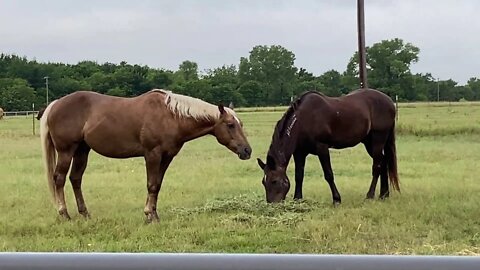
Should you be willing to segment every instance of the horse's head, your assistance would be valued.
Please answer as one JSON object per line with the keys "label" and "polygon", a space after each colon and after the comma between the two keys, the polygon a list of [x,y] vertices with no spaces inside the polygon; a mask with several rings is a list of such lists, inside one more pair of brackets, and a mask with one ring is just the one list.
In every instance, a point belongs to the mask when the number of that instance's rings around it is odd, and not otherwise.
{"label": "horse's head", "polygon": [[266,193],[266,198],[267,202],[272,203],[280,202],[284,200],[290,188],[290,182],[286,173],[286,168],[280,167],[270,155],[267,155],[267,161],[266,165],[261,159],[256,159],[260,167],[264,172],[264,176],[262,180],[262,184],[264,185]]}
{"label": "horse's head", "polygon": [[225,146],[233,152],[237,154],[240,159],[245,160],[250,158],[252,150],[246,137],[244,133],[241,121],[239,120],[231,110],[226,110],[223,105],[219,105],[220,117],[214,128],[213,133],[219,143]]}

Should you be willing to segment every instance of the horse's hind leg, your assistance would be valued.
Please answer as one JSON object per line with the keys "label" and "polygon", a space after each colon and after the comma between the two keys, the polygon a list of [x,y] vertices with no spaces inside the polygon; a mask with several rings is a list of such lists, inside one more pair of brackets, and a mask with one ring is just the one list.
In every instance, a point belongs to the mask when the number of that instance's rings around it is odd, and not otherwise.
{"label": "horse's hind leg", "polygon": [[89,150],[90,152],[90,147],[84,143],[81,143],[74,154],[72,168],[70,174],[70,179],[76,200],[78,211],[81,215],[87,218],[89,215],[86,205],[84,201],[83,195],[81,187],[82,181],[82,177],[87,165]]}
{"label": "horse's hind leg", "polygon": [[380,199],[385,199],[389,197],[389,188],[388,175],[388,171],[386,159],[384,156],[382,163],[381,173],[380,176],[381,180]]}
{"label": "horse's hind leg", "polygon": [[54,174],[55,186],[55,190],[59,215],[67,219],[70,219],[70,217],[67,210],[64,193],[64,187],[66,179],[66,173],[67,175],[72,160],[73,154],[69,151],[58,151],[58,159],[55,170]]}
{"label": "horse's hind leg", "polygon": [[384,162],[384,155],[383,150],[389,133],[373,133],[368,141],[365,142],[365,146],[369,155],[373,158],[372,171],[372,181],[369,189],[366,196],[367,199],[373,199],[375,195],[375,191],[378,181],[379,176],[382,174],[382,184],[384,179],[382,172],[385,168],[383,168],[385,163]]}

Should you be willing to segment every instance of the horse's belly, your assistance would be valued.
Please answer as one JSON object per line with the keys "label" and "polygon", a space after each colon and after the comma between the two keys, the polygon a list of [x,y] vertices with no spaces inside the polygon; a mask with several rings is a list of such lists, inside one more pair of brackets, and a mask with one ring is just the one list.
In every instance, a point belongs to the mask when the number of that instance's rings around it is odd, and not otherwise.
{"label": "horse's belly", "polygon": [[363,141],[368,134],[369,133],[365,130],[366,131],[353,132],[340,135],[339,134],[331,136],[328,143],[330,148],[340,149],[357,146],[356,145]]}
{"label": "horse's belly", "polygon": [[116,158],[125,158],[141,156],[143,155],[143,148],[137,138],[133,134],[129,134],[124,131],[110,128],[110,129],[95,128],[85,131],[84,138],[85,142],[89,145],[91,149],[100,154],[107,157]]}

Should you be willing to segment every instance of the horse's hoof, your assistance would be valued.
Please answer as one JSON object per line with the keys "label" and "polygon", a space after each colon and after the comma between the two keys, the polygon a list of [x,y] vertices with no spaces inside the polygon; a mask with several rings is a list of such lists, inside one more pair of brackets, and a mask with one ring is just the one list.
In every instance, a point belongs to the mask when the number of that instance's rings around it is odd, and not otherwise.
{"label": "horse's hoof", "polygon": [[146,222],[148,224],[155,223],[159,223],[159,221],[160,221],[157,213],[149,213],[148,215],[147,213]]}
{"label": "horse's hoof", "polygon": [[81,216],[82,215],[85,219],[90,219],[91,217],[89,212],[87,211],[83,211],[85,212],[79,212]]}
{"label": "horse's hoof", "polygon": [[382,195],[379,196],[380,201],[381,200],[384,200],[389,198],[389,193],[386,194]]}
{"label": "horse's hoof", "polygon": [[374,194],[367,194],[365,199],[367,200],[371,200],[374,199]]}
{"label": "horse's hoof", "polygon": [[66,209],[61,209],[63,210],[59,210],[59,215],[62,219],[67,220],[71,220],[71,218]]}
{"label": "horse's hoof", "polygon": [[334,201],[333,204],[334,209],[335,208],[340,206],[341,204],[341,202],[339,201]]}

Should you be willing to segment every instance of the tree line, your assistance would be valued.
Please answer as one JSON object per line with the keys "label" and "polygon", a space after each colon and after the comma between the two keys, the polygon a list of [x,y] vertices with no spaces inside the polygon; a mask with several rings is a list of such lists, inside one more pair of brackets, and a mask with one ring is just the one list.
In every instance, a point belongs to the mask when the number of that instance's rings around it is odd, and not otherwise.
{"label": "tree line", "polygon": [[[168,89],[178,93],[200,98],[209,102],[229,104],[231,102],[236,106],[263,106],[286,105],[294,97],[308,90],[316,90],[331,96],[341,96],[359,87],[358,70],[358,54],[354,52],[347,65],[345,71],[341,72],[332,69],[318,76],[313,75],[304,68],[295,67],[295,54],[282,46],[254,46],[247,57],[241,57],[238,65],[226,65],[200,73],[197,63],[188,60],[181,63],[176,71],[129,64],[123,61],[118,64],[89,61],[82,61],[76,64],[52,63],[42,63],[15,55],[0,54],[0,106],[6,110],[29,110],[34,102],[38,108],[46,105],[46,90],[45,77],[49,76],[49,91],[50,101],[78,90],[90,90],[105,94],[126,97],[136,96],[155,88]],[[410,69],[411,65],[419,60],[419,48],[396,37],[390,40],[384,40],[367,48],[367,66],[369,87],[381,90],[392,97],[398,96],[400,101],[437,101],[480,100],[480,78],[470,78],[466,85],[460,85],[451,79],[438,81],[429,73],[421,73],[413,74]]]}

